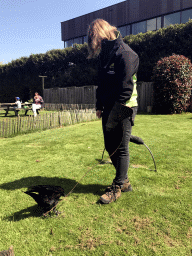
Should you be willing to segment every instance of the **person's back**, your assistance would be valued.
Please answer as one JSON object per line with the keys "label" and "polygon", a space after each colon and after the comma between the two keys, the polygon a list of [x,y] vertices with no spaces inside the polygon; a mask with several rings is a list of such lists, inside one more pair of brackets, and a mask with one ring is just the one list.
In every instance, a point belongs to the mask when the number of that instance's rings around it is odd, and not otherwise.
{"label": "person's back", "polygon": [[21,107],[21,102],[19,97],[14,98],[16,99],[15,105],[16,104],[18,109],[22,108]]}

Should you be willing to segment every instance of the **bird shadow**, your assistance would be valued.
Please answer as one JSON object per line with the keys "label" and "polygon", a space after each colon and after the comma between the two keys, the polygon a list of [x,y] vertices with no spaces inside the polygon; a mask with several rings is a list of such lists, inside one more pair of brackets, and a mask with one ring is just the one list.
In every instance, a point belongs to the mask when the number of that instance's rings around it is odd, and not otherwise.
{"label": "bird shadow", "polygon": [[[42,185],[48,185],[61,186],[64,190],[66,195],[68,193],[72,190],[72,188],[79,182],[74,179],[65,178],[59,177],[50,177],[38,176],[34,176],[32,177],[27,177],[16,180],[15,180],[11,182],[4,183],[0,185],[0,189],[9,190],[15,190],[25,188],[27,188],[31,186]],[[95,195],[98,195],[100,190],[104,188],[105,186],[101,184],[84,184],[78,183],[77,188],[76,186],[73,192],[78,193],[91,193]]]}
{"label": "bird shadow", "polygon": [[[66,196],[69,192],[71,193],[86,193],[86,194],[90,193],[92,194],[101,196],[101,195],[106,187],[106,184],[105,186],[101,184],[87,184],[87,185],[79,183],[75,188],[76,183],[78,182],[74,179],[65,178],[57,177],[50,177],[34,176],[32,177],[27,177],[12,181],[13,182],[4,183],[0,185],[0,189],[8,190],[12,190],[13,191],[19,189],[23,189],[27,188],[31,186],[42,185],[49,185],[60,186],[64,189]],[[43,212],[42,211],[40,207],[36,204],[34,206],[23,209],[10,215],[3,218],[9,221],[18,221],[26,218],[33,217],[41,217]],[[74,188],[75,189],[71,192],[70,191]]]}
{"label": "bird shadow", "polygon": [[14,221],[14,222],[18,221],[31,217],[41,217],[43,213],[42,209],[36,204],[36,205],[29,207],[26,208],[12,214],[3,218],[5,220],[10,221]]}

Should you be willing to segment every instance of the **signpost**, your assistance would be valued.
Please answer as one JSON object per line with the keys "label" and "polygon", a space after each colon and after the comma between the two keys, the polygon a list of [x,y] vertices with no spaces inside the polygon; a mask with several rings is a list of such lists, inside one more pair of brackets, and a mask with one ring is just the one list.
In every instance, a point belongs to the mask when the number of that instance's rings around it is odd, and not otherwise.
{"label": "signpost", "polygon": [[42,77],[42,87],[44,91],[44,78],[48,76],[40,76],[38,77]]}
{"label": "signpost", "polygon": [[44,78],[48,76],[40,76],[38,77],[42,77],[42,83],[43,95],[43,100],[44,98]]}

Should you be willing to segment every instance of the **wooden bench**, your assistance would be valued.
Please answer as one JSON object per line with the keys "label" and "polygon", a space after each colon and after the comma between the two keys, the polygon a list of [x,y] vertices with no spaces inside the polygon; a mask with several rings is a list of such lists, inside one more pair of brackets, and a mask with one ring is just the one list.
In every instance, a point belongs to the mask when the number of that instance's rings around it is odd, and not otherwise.
{"label": "wooden bench", "polygon": [[[15,105],[11,103],[5,103],[4,106],[1,106],[1,110],[2,109],[6,111],[5,114],[5,116],[7,116],[9,112],[9,111],[13,111],[15,112],[15,116],[18,116],[19,115],[19,111],[22,110],[26,111],[25,112],[25,115],[27,115],[27,112],[30,110],[32,110],[32,106],[31,105],[33,104],[29,104],[25,105],[23,103],[24,107],[20,108],[18,108],[12,105]],[[36,111],[39,116],[39,113],[40,109],[37,109]]]}
{"label": "wooden bench", "polygon": [[6,117],[9,111],[14,111],[15,112],[15,116],[18,116],[18,114],[21,109],[22,108],[12,108],[6,109],[8,108],[5,109],[4,107],[5,112],[6,111],[5,115]]}
{"label": "wooden bench", "polygon": [[[29,108],[25,109],[25,115],[27,115],[27,112],[30,110],[32,110],[32,108]],[[36,111],[38,115],[40,110],[40,109],[37,109]]]}

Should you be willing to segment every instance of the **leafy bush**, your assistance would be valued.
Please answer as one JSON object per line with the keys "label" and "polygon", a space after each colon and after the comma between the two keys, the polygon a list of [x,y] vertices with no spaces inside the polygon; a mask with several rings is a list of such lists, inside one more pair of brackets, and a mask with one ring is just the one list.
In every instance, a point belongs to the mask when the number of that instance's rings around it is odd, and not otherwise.
{"label": "leafy bush", "polygon": [[154,109],[156,113],[166,114],[169,113],[180,113],[187,110],[188,103],[192,86],[192,65],[189,59],[182,55],[177,55],[173,54],[172,56],[161,58],[157,63],[153,70],[153,74],[152,79],[154,83]]}

